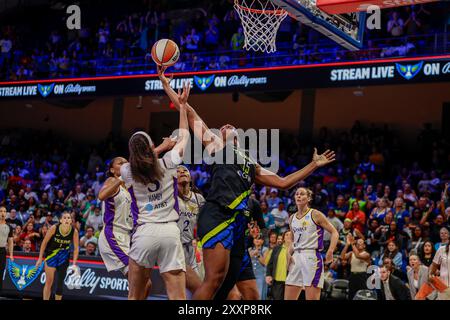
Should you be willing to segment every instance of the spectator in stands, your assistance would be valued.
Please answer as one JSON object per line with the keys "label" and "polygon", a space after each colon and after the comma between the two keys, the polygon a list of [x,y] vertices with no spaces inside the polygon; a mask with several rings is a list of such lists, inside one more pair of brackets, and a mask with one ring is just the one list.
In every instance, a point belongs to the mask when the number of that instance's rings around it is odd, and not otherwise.
{"label": "spectator in stands", "polygon": [[97,33],[98,43],[98,51],[100,54],[104,54],[106,47],[107,44],[109,40],[110,31],[109,29],[109,25],[108,23],[103,21],[100,25],[100,26]]}
{"label": "spectator in stands", "polygon": [[268,206],[268,209],[270,212],[278,207],[279,203],[282,201],[278,196],[278,189],[274,188],[272,188],[268,197],[265,198],[266,201]]}
{"label": "spectator in stands", "polygon": [[97,244],[94,242],[89,242],[86,244],[85,255],[88,256],[97,256]]}
{"label": "spectator in stands", "polygon": [[288,267],[287,258],[287,250],[292,242],[292,235],[291,231],[287,231],[282,235],[283,243],[280,245],[276,246],[273,250],[266,269],[266,281],[269,286],[271,286],[271,296],[273,300],[284,300],[284,290]]}
{"label": "spectator in stands", "polygon": [[244,36],[242,27],[239,27],[236,33],[234,33],[231,39],[231,49],[234,51],[239,51],[243,49],[244,42],[245,38]]}
{"label": "spectator in stands", "polygon": [[384,245],[391,241],[395,242],[398,246],[400,250],[402,250],[406,249],[409,236],[403,230],[399,230],[395,221],[391,221],[391,223],[385,228],[386,232],[382,232],[382,234],[379,243],[381,244],[379,245]]}
{"label": "spectator in stands", "polygon": [[20,236],[20,238],[24,243],[27,239],[28,240],[30,241],[31,249],[32,252],[35,252],[37,248],[37,243],[40,238],[40,234],[34,230],[34,226],[33,222],[28,222],[24,227],[22,232]]}
{"label": "spectator in stands", "polygon": [[264,246],[264,240],[261,236],[257,236],[253,241],[253,247],[248,249],[252,262],[254,272],[255,276],[260,297],[261,300],[266,300],[267,296],[267,284],[265,280],[266,278],[266,269],[265,256],[267,252],[268,248]]}
{"label": "spectator in stands", "polygon": [[410,9],[410,13],[404,24],[406,28],[406,34],[409,36],[414,36],[420,33],[420,31],[422,24],[415,11]]}
{"label": "spectator in stands", "polygon": [[289,222],[289,215],[285,209],[284,208],[284,204],[285,203],[280,200],[278,203],[278,208],[276,208],[271,211],[271,215],[273,216],[275,224],[275,231],[279,234],[281,234],[288,230]]}
{"label": "spectator in stands", "polygon": [[91,242],[98,243],[98,239],[94,236],[95,231],[93,227],[91,226],[87,226],[86,229],[85,235],[80,239],[80,252],[82,252],[86,250],[87,243]]}
{"label": "spectator in stands", "polygon": [[347,213],[346,218],[346,219],[350,219],[352,222],[352,226],[353,228],[358,230],[360,233],[364,234],[365,230],[366,216],[364,212],[360,210],[360,206],[358,201],[354,201],[352,205],[352,210]]}
{"label": "spectator in stands", "polygon": [[336,216],[342,221],[344,220],[346,215],[348,211],[348,207],[345,203],[345,197],[341,194],[337,196],[336,201],[336,205],[334,209]]}
{"label": "spectator in stands", "polygon": [[362,190],[359,188],[355,190],[354,196],[350,198],[348,202],[349,208],[350,211],[351,209],[352,211],[354,202],[357,202],[360,210],[364,212],[366,209],[367,202],[364,198],[364,196]]}
{"label": "spectator in stands", "polygon": [[400,252],[397,244],[393,241],[389,241],[383,253],[380,257],[379,263],[379,266],[381,266],[385,263],[383,258],[387,258],[391,259],[393,264],[396,269],[401,270],[402,270],[403,266],[403,258],[401,252]]}
{"label": "spectator in stands", "polygon": [[3,64],[3,63],[8,64],[11,57],[11,52],[13,45],[13,44],[11,40],[8,35],[4,35],[0,40],[0,70]]}
{"label": "spectator in stands", "polygon": [[[409,290],[410,290],[411,299],[415,300],[416,294],[424,284],[428,282],[429,278],[429,270],[427,266],[422,265],[420,260],[418,256],[412,253],[409,258],[409,264],[410,268],[407,273]],[[436,292],[431,293],[427,298],[433,301],[436,297]]]}
{"label": "spectator in stands", "polygon": [[[22,227],[19,225],[17,225],[13,230],[14,252],[15,251],[20,251],[22,250],[23,242],[20,238],[20,236],[22,232]],[[31,246],[31,243],[30,244]]]}
{"label": "spectator in stands", "polygon": [[208,30],[206,30],[205,35],[205,49],[209,51],[211,51],[218,47],[219,39],[219,31],[214,22],[210,21],[209,23]]}
{"label": "spectator in stands", "polygon": [[265,261],[265,265],[267,266],[274,248],[278,245],[277,240],[278,238],[277,233],[273,232],[274,231],[269,231],[268,238],[268,249],[265,254],[264,261]]}
{"label": "spectator in stands", "polygon": [[367,238],[366,242],[367,246],[367,250],[373,255],[378,256],[380,251],[380,246],[379,242],[382,235],[380,225],[378,221],[374,219],[369,222],[369,225],[367,231]]}
{"label": "spectator in stands", "polygon": [[29,253],[34,252],[36,251],[32,249],[32,242],[28,239],[27,239],[23,241],[23,243],[21,251],[25,253]]}
{"label": "spectator in stands", "polygon": [[[328,214],[327,218],[330,223],[334,226],[336,230],[340,233],[344,226],[340,219],[336,216],[335,210],[333,208],[329,208],[328,210]],[[324,244],[324,248],[328,248],[330,242],[331,234],[327,231],[325,229],[323,238]]]}
{"label": "spectator in stands", "polygon": [[324,189],[320,183],[315,183],[313,191],[313,195],[312,206],[316,208],[320,211],[323,212],[327,212],[327,204],[328,192]]}
{"label": "spectator in stands", "polygon": [[380,268],[381,290],[380,300],[411,300],[410,292],[406,286],[398,277],[394,276],[391,272],[392,271],[390,266],[385,264]]}
{"label": "spectator in stands", "polygon": [[424,236],[423,238],[422,229],[420,226],[416,226],[412,225],[413,230],[408,246],[408,251],[415,254],[419,254],[420,250],[422,250],[423,246],[428,239]]}
{"label": "spectator in stands", "polygon": [[17,226],[22,226],[23,224],[22,220],[17,217],[17,213],[15,209],[12,209],[9,214],[9,216],[6,220],[6,221],[14,230],[16,227]]}
{"label": "spectator in stands", "polygon": [[433,243],[430,241],[425,241],[425,242],[419,252],[420,259],[423,264],[428,267],[430,267],[432,263],[436,251],[435,251]]}
{"label": "spectator in stands", "polygon": [[[7,199],[9,200],[6,205],[7,210],[11,212],[12,210],[16,211],[19,209],[19,205],[17,201],[17,197],[14,193]],[[21,221],[23,223],[25,222],[21,215],[18,216],[18,217]]]}
{"label": "spectator in stands", "polygon": [[390,208],[388,208],[388,204],[386,199],[384,197],[376,201],[376,206],[372,211],[369,217],[370,220],[375,219],[379,221],[382,221],[387,213],[390,212]]}
{"label": "spectator in stands", "polygon": [[185,41],[185,46],[188,52],[198,51],[200,42],[200,37],[195,28],[192,28],[189,34],[186,36]]}
{"label": "spectator in stands", "polygon": [[408,208],[414,205],[418,200],[418,198],[414,190],[412,189],[410,184],[406,184],[404,187],[403,192],[404,190],[403,197],[404,198],[407,208]]}
{"label": "spectator in stands", "polygon": [[334,260],[330,267],[335,273],[336,275],[336,279],[349,279],[350,277],[350,266],[347,259],[343,259],[339,256],[334,259]]}
{"label": "spectator in stands", "polygon": [[405,225],[405,220],[410,218],[410,214],[408,210],[405,209],[405,204],[403,198],[399,197],[397,197],[394,201],[394,206],[392,210],[394,216],[394,220],[397,224],[399,230],[403,230]]}
{"label": "spectator in stands", "polygon": [[352,220],[348,218],[346,218],[343,223],[343,227],[339,233],[339,237],[338,244],[341,248],[342,247],[346,244],[347,235],[351,234],[353,237],[358,238],[364,238],[363,234],[356,229],[352,227]]}
{"label": "spectator in stands", "polygon": [[442,227],[440,230],[440,242],[438,242],[435,244],[435,248],[436,252],[441,247],[450,245],[449,244],[449,229],[446,227]]}
{"label": "spectator in stands", "polygon": [[[367,288],[367,277],[368,279],[367,269],[371,262],[371,258],[370,254],[366,250],[366,246],[363,239],[354,240],[356,239],[350,234],[348,234],[346,244],[341,254],[341,260],[347,260],[350,265],[350,269],[351,273],[349,279],[349,299],[352,300],[355,294],[359,291]],[[353,251],[348,252],[349,247],[351,247]]]}
{"label": "spectator in stands", "polygon": [[275,230],[276,226],[275,224],[275,220],[271,212],[269,211],[267,202],[264,200],[263,199],[260,203],[261,210],[263,215],[263,218],[265,222],[266,226],[269,230]]}
{"label": "spectator in stands", "polygon": [[103,220],[101,214],[101,207],[97,204],[94,206],[93,213],[94,214],[90,213],[86,221],[86,225],[93,227],[95,232],[99,231],[100,230],[102,225],[103,225]]}

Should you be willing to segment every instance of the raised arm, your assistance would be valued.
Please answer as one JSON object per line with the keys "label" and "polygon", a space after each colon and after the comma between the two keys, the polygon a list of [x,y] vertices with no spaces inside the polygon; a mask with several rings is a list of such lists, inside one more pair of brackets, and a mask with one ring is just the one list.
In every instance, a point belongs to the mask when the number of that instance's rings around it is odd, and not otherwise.
{"label": "raised arm", "polygon": [[169,137],[165,137],[164,139],[163,137],[163,142],[154,149],[155,154],[156,154],[158,158],[160,154],[167,152],[173,149],[173,148],[176,144],[177,140],[176,138]]}
{"label": "raised arm", "polygon": [[180,107],[179,108],[180,115],[179,126],[179,135],[178,140],[174,147],[173,146],[173,151],[177,152],[182,158],[186,147],[189,140],[189,128],[187,116],[187,107],[186,107],[188,96],[189,98],[190,86],[187,82],[184,87],[182,92],[179,90],[177,97],[178,102]]}
{"label": "raised arm", "polygon": [[[195,136],[200,140],[210,153],[216,150],[219,150],[223,148],[223,142],[221,138],[213,133],[208,127],[201,117],[197,113],[186,101],[187,116],[188,120],[189,126],[193,131]],[[179,111],[180,109],[180,103],[178,99],[178,95],[175,91],[170,85],[171,80],[166,77],[164,73],[167,67],[158,66],[157,68],[159,77],[162,83],[164,90],[172,102]]]}
{"label": "raised arm", "polygon": [[256,182],[263,185],[273,187],[280,189],[288,189],[292,187],[300,181],[305,179],[320,167],[327,165],[335,160],[335,155],[333,151],[328,150],[324,153],[320,155],[317,154],[317,150],[315,147],[313,158],[311,162],[303,168],[285,177],[281,177],[274,173],[258,165],[256,169]]}
{"label": "raised arm", "polygon": [[346,238],[346,243],[341,253],[341,259],[343,260],[347,260],[351,258],[352,252],[348,252],[348,248],[350,247],[353,240],[351,234],[348,234]]}
{"label": "raised arm", "polygon": [[125,183],[121,180],[121,179],[113,177],[109,177],[105,182],[99,192],[98,198],[100,201],[104,201],[109,198],[115,195],[119,190],[120,185]]}

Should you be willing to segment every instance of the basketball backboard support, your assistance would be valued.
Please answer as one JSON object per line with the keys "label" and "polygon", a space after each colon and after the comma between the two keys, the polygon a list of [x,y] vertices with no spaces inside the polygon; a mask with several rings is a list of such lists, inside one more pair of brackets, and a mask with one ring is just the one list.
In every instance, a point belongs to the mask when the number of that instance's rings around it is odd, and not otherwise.
{"label": "basketball backboard support", "polygon": [[361,49],[363,45],[363,38],[366,21],[366,12],[355,12],[343,14],[329,14],[319,9],[316,5],[316,0],[271,0],[277,5],[288,12],[290,16],[330,38],[345,48],[354,51]]}

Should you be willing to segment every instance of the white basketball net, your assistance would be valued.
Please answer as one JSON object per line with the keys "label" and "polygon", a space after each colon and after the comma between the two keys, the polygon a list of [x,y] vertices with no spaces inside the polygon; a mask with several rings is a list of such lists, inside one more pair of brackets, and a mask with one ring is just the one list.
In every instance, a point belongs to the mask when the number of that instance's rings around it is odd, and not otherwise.
{"label": "white basketball net", "polygon": [[287,11],[276,5],[270,0],[235,0],[234,5],[235,9],[238,13],[242,22],[245,37],[244,48],[248,50],[260,51],[264,52],[271,53],[276,51],[276,37],[280,24],[288,14]]}

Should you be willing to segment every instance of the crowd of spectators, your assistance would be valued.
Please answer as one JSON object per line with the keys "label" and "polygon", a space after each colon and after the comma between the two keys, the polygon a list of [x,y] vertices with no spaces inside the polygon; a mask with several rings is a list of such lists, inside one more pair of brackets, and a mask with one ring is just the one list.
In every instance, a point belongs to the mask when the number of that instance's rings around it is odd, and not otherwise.
{"label": "crowd of spectators", "polygon": [[[335,132],[323,127],[313,144],[321,150],[331,148],[336,151],[336,163],[318,171],[298,185],[309,187],[313,192],[312,207],[321,211],[337,229],[340,235],[335,261],[326,270],[327,280],[339,279],[350,280],[350,298],[365,285],[368,265],[392,265],[392,273],[406,283],[412,255],[428,268],[437,249],[449,243],[450,193],[450,142],[426,124],[418,137],[413,149],[405,145],[387,125],[380,128],[374,124],[366,126],[357,121],[349,131]],[[7,221],[14,229],[14,250],[26,252],[36,252],[49,227],[58,222],[58,218],[64,210],[72,213],[74,226],[80,230],[80,254],[98,256],[97,242],[103,223],[100,203],[97,197],[104,180],[108,159],[118,155],[127,155],[125,142],[110,135],[94,148],[66,140],[55,133],[0,131],[0,205],[7,208]],[[293,200],[293,189],[288,191],[256,186],[252,196],[260,202],[267,232],[250,232],[255,237],[250,253],[258,280],[267,285],[261,286],[262,297],[278,299],[286,276],[286,261],[278,257],[285,257],[289,216],[297,210]],[[286,175],[300,168],[310,161],[312,151],[291,134],[282,134],[279,174]],[[206,195],[209,187],[209,172],[201,165],[190,167],[193,181]],[[370,257],[356,267],[351,253],[368,252]],[[325,234],[325,245],[329,245],[329,235]]]}
{"label": "crowd of spectators", "polygon": [[444,33],[449,13],[440,3],[402,7],[382,12],[382,30],[366,30],[366,49],[355,52],[349,52],[316,31],[289,17],[281,24],[278,35],[278,51],[276,55],[263,55],[243,50],[244,36],[240,20],[230,1],[191,1],[187,9],[183,3],[176,8],[160,6],[151,1],[143,1],[137,6],[126,6],[119,14],[115,8],[121,4],[113,2],[108,8],[89,5],[83,12],[82,29],[69,31],[58,16],[61,12],[46,9],[45,20],[19,19],[23,21],[32,21],[38,25],[46,25],[46,29],[34,31],[35,25],[21,25],[5,22],[0,25],[0,80],[34,79],[75,76],[154,72],[154,66],[150,54],[151,45],[160,38],[171,38],[177,42],[182,52],[182,58],[174,67],[174,71],[227,69],[233,67],[257,65],[302,64],[344,60],[359,60],[393,56],[438,53],[438,48],[433,47],[442,37],[435,38],[432,34]]}

